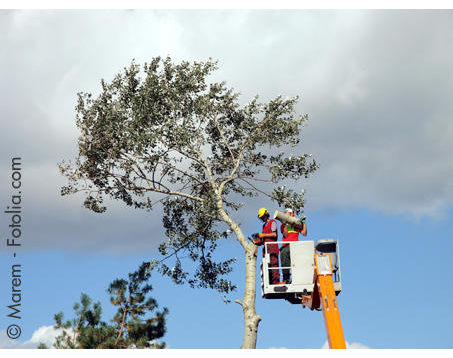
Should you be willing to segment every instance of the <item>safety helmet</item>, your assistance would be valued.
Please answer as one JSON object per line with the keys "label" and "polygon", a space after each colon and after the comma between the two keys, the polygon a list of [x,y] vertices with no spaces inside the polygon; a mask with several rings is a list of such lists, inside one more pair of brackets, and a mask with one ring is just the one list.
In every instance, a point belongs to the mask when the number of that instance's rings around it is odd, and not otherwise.
{"label": "safety helmet", "polygon": [[285,211],[283,212],[288,213],[293,213],[294,212],[293,209],[289,208],[285,208]]}
{"label": "safety helmet", "polygon": [[264,216],[265,214],[269,214],[266,208],[260,208],[258,214],[258,218],[260,218]]}

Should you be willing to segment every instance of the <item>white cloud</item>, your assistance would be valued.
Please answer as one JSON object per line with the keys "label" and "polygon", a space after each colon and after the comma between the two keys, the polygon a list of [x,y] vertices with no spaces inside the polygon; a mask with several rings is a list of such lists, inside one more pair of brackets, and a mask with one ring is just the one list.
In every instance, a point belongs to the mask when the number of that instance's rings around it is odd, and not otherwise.
{"label": "white cloud", "polygon": [[9,338],[6,333],[6,330],[0,330],[0,349],[33,349],[37,348],[40,343],[46,344],[48,348],[53,348],[52,346],[55,341],[55,338],[62,333],[61,329],[56,330],[53,326],[42,326],[35,331],[30,339],[26,341],[17,341]]}
{"label": "white cloud", "polygon": [[[35,331],[30,339],[26,341],[17,341],[9,338],[6,333],[6,330],[0,330],[0,349],[36,349],[40,343],[44,343],[47,347],[47,348],[54,349],[53,345],[56,337],[62,334],[63,330],[61,329],[55,329],[54,326],[42,326]],[[72,334],[73,330],[71,328],[67,330],[67,334]],[[166,344],[165,348],[170,350],[170,346]],[[154,342],[159,343],[159,340]]]}
{"label": "white cloud", "polygon": [[[425,216],[440,218],[446,208],[453,203],[453,187],[450,178],[453,173],[453,162],[450,154],[453,150],[453,124],[450,119],[453,104],[448,98],[453,89],[453,72],[448,64],[453,60],[453,52],[447,44],[452,40],[448,34],[453,28],[450,12],[366,12],[366,21],[355,23],[355,34],[346,39],[342,30],[334,39],[343,46],[330,51],[331,62],[325,65],[322,91],[314,95],[310,93],[311,82],[306,84],[305,110],[310,114],[311,120],[305,132],[305,144],[322,165],[308,185],[307,196],[310,209],[324,209],[329,207],[352,208],[365,207],[388,214],[401,214],[417,218]],[[424,24],[426,31],[421,31],[420,23]]]}
{"label": "white cloud", "polygon": [[[401,214],[413,217],[440,217],[446,208],[453,203],[453,159],[453,124],[451,120],[453,83],[451,37],[453,26],[451,11],[267,11],[263,10],[213,11],[139,11],[0,11],[0,65],[2,69],[0,91],[1,122],[3,130],[0,134],[0,173],[2,181],[8,180],[7,162],[12,155],[24,157],[24,187],[27,191],[29,229],[37,237],[28,247],[80,250],[124,251],[124,241],[131,237],[127,250],[137,252],[154,247],[163,235],[149,235],[156,228],[161,228],[160,213],[151,215],[119,205],[100,220],[81,208],[81,198],[58,197],[59,187],[65,182],[56,169],[56,163],[75,156],[78,132],[74,124],[76,95],[77,91],[98,92],[101,77],[108,81],[134,58],[140,64],[158,55],[171,55],[175,61],[190,60],[219,59],[219,70],[214,77],[242,92],[244,103],[257,93],[265,100],[281,93],[285,96],[301,95],[299,112],[311,115],[299,151],[312,154],[322,166],[308,182],[302,181],[296,185],[307,188],[307,211],[364,207],[390,214]],[[6,199],[9,191],[3,186],[0,193]]]}
{"label": "white cloud", "polygon": [[[356,342],[348,343],[350,342],[346,341],[346,348],[349,349],[369,349],[371,348],[360,343]],[[325,342],[322,347],[322,349],[328,349],[329,347],[328,341],[325,341]]]}
{"label": "white cloud", "polygon": [[357,342],[351,342],[353,343],[346,342],[347,348],[348,349],[370,349],[370,347],[369,347]]}

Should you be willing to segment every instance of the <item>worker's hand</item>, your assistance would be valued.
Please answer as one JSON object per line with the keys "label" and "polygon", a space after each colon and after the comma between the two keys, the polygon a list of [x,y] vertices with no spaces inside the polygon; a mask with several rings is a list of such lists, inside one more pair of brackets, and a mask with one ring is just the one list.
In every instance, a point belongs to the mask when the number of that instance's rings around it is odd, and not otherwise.
{"label": "worker's hand", "polygon": [[261,234],[257,233],[254,233],[251,235],[254,240],[257,240],[260,236],[259,235]]}
{"label": "worker's hand", "polygon": [[304,217],[300,218],[300,221],[303,223],[307,222],[306,221],[306,216],[302,216]]}

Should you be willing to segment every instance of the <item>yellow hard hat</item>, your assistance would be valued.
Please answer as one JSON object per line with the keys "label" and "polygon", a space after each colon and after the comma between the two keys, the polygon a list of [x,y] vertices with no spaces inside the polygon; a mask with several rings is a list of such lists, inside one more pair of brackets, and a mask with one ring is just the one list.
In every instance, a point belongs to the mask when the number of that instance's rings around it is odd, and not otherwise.
{"label": "yellow hard hat", "polygon": [[258,218],[260,218],[267,213],[268,213],[267,209],[265,208],[260,208],[258,214]]}

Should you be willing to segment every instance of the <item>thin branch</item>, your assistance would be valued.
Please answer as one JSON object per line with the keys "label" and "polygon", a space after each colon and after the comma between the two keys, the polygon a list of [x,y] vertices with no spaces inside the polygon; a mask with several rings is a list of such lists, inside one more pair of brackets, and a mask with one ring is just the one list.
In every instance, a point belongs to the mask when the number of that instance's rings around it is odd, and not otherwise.
{"label": "thin branch", "polygon": [[239,180],[241,180],[245,182],[249,185],[255,190],[269,197],[270,198],[272,198],[272,196],[265,192],[259,189],[252,184],[250,182],[243,178],[239,178]]}
{"label": "thin branch", "polygon": [[235,158],[231,148],[228,142],[223,133],[223,132],[218,125],[216,118],[214,118],[213,121],[221,137],[229,152],[231,156],[233,164],[235,163]]}
{"label": "thin branch", "polygon": [[[159,189],[152,187],[136,187],[137,190],[143,190],[155,192],[164,194],[171,195],[179,196],[198,201],[203,202],[203,199],[197,196],[177,191],[170,191],[172,190],[167,191]],[[132,190],[134,189],[132,188],[127,188]]]}
{"label": "thin branch", "polygon": [[202,162],[202,164],[205,168],[208,174],[209,179],[211,186],[215,193],[216,191],[217,193],[217,188],[214,179],[211,169],[207,163],[205,159],[201,153],[198,149],[193,148],[193,149],[197,154],[199,158]]}
{"label": "thin branch", "polygon": [[125,321],[127,314],[127,301],[123,309],[123,315],[121,324],[120,329],[120,330],[114,344],[116,346],[123,333],[124,325],[125,325]]}

